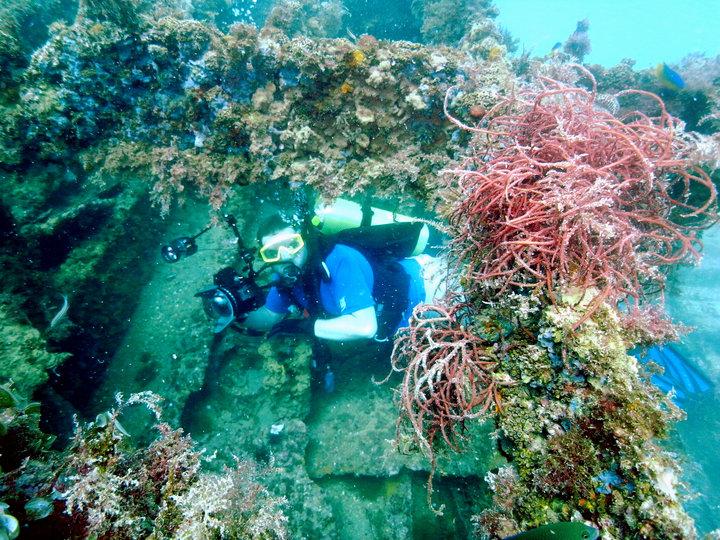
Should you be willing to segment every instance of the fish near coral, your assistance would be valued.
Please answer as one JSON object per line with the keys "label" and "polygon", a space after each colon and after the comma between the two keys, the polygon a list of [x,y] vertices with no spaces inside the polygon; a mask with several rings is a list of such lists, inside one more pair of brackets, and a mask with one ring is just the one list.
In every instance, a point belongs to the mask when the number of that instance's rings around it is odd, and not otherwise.
{"label": "fish near coral", "polygon": [[656,68],[655,72],[659,83],[664,87],[674,91],[679,91],[685,87],[685,83],[681,75],[672,69],[665,63],[660,63]]}
{"label": "fish near coral", "polygon": [[58,312],[52,319],[48,328],[52,328],[56,325],[65,317],[67,313],[69,308],[69,304],[67,295],[62,295],[63,300],[63,304]]}
{"label": "fish near coral", "polygon": [[504,540],[596,540],[599,535],[598,531],[594,528],[579,522],[559,522],[546,525],[505,538]]}

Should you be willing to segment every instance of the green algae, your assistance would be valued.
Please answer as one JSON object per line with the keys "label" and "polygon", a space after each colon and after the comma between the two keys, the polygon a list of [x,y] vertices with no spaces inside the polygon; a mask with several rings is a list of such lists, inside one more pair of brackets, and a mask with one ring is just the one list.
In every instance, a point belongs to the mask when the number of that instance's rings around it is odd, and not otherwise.
{"label": "green algae", "polygon": [[[16,176],[9,203],[24,238],[43,244],[60,240],[69,250],[49,265],[52,285],[98,302],[73,309],[73,317],[111,350],[129,324],[136,291],[149,274],[150,259],[129,255],[124,246],[150,242],[158,228],[142,194],[152,189],[153,202],[167,213],[181,200],[213,196],[213,207],[235,202],[233,185],[276,178],[310,182],[329,196],[372,186],[382,191],[433,200],[434,176],[468,141],[439,117],[442,98],[452,76],[460,75],[469,58],[501,58],[479,71],[474,90],[459,97],[454,105],[463,119],[473,117],[470,105],[491,106],[513,83],[496,36],[488,26],[478,25],[474,32],[483,46],[466,45],[467,54],[416,45],[338,39],[324,42],[289,38],[276,30],[236,26],[225,36],[198,22],[169,17],[152,24],[135,16],[133,1],[88,2],[74,27],[55,25],[51,41],[35,58],[25,81],[3,94],[1,163],[26,169],[32,160],[78,159],[83,173],[72,190],[59,180],[65,173]],[[403,468],[424,471],[429,467],[419,455],[401,457],[390,443],[394,413],[391,398],[358,385],[340,398],[331,397],[313,405],[307,345],[264,344],[259,351],[252,340],[221,345],[218,356],[224,363],[195,422],[208,447],[218,449],[226,461],[232,448],[288,466],[275,477],[275,489],[289,495],[297,512],[293,526],[307,535],[329,533],[332,511],[340,515],[357,500],[322,494],[314,481],[333,483],[338,475],[373,474],[377,479]],[[530,484],[557,485],[558,457],[587,457],[587,469],[578,472],[582,492],[593,491],[588,478],[597,471],[598,442],[586,444],[558,420],[564,416],[596,418],[586,426],[614,433],[623,446],[664,435],[665,414],[632,378],[637,374],[612,310],[602,310],[579,334],[571,330],[580,317],[566,305],[554,307],[526,328],[532,334],[549,328],[554,342],[570,351],[565,368],[588,383],[579,385],[586,400],[572,402],[573,381],[561,374],[547,348],[512,332],[529,321],[497,311],[475,321],[487,339],[514,342],[518,347],[508,351],[503,367],[517,386],[508,388],[497,426],[471,425],[466,455],[441,454],[439,470],[447,475],[478,476],[503,464],[488,436],[495,426],[501,434],[500,447]],[[182,272],[174,270],[162,275],[177,292],[163,298],[178,312],[163,322],[148,316],[155,335],[138,334],[124,342],[102,395],[107,399],[118,385],[156,389],[171,396],[170,418],[180,420],[189,395],[204,388],[211,357],[207,325],[196,307],[180,299],[193,293]],[[556,486],[546,493],[526,492],[518,519],[536,524],[560,516],[631,513],[638,500],[616,488],[610,501],[564,501]],[[124,44],[138,40],[143,45],[129,53],[127,65],[148,66],[148,57],[159,66],[158,76],[144,83],[124,67],[111,73],[143,94],[133,114],[104,81],[95,59],[125,53]],[[79,88],[102,104],[92,130],[66,99]],[[252,73],[260,81],[241,98],[227,91],[227,86]],[[444,18],[463,2],[428,2],[427,17]],[[46,216],[42,214],[61,192],[77,190],[84,193]],[[658,494],[651,474],[637,480],[638,492],[650,502]],[[140,189],[113,191],[120,172],[140,180]],[[406,501],[406,480],[388,486],[383,498]],[[278,421],[286,427],[278,447],[267,441],[269,427]],[[443,25],[436,42],[460,41],[459,28]],[[13,319],[7,327],[41,348],[30,324],[19,331]],[[182,85],[187,87],[158,106],[151,96]],[[622,472],[632,475],[639,453],[625,455]],[[232,102],[215,110],[213,122],[202,113],[225,101]],[[210,275],[218,257],[196,271]],[[327,442],[341,432],[339,453]],[[8,39],[9,56],[17,57],[18,44]],[[400,531],[408,531],[407,519],[395,517]],[[614,385],[600,400],[594,396],[609,385]],[[143,270],[124,277],[126,267]],[[612,447],[618,442],[610,436],[602,441]],[[128,132],[140,143],[123,140]],[[137,359],[151,354],[152,364]],[[621,82],[627,70],[614,74]],[[379,513],[370,522],[383,521]]]}
{"label": "green algae", "polygon": [[[226,174],[214,178],[224,162],[239,154],[246,163],[226,182],[243,182],[247,172],[258,178],[288,176],[314,184],[332,194],[337,187],[327,185],[321,159],[330,157],[339,167],[340,192],[359,188],[371,181],[377,188],[399,183],[422,195],[433,174],[444,163],[447,150],[455,147],[444,124],[436,119],[447,84],[431,73],[443,71],[447,80],[465,61],[464,56],[447,49],[439,53],[410,43],[371,43],[364,51],[368,61],[352,68],[341,59],[354,48],[347,40],[308,43],[305,39],[289,39],[281,34],[252,35],[239,27],[223,36],[200,22],[164,17],[138,37],[111,20],[100,23],[79,22],[71,27],[55,26],[53,36],[29,66],[23,92],[29,99],[21,120],[27,135],[16,142],[45,156],[67,155],[70,150],[61,145],[81,145],[83,151],[105,154],[114,138],[111,126],[124,124],[145,140],[148,128],[157,132],[150,139],[158,150],[177,152],[185,149],[173,147],[174,133],[182,137],[199,129],[208,131],[200,157],[208,166],[184,180],[210,192]],[[140,117],[115,104],[122,99],[105,80],[108,70],[116,80],[138,80],[138,110],[148,111],[155,119]],[[227,87],[236,86],[250,64],[265,71],[252,77],[269,81],[247,89],[253,108],[235,106]],[[123,50],[142,65],[147,54],[163,67],[156,75],[142,66],[133,72],[121,66],[98,65],[98,60]],[[80,84],[99,107],[82,117],[74,116],[67,96],[74,96]],[[363,162],[371,157],[370,177],[360,184],[350,168],[345,175],[342,163]],[[279,143],[283,140],[299,140],[309,124],[318,136],[311,146]],[[169,72],[187,73],[185,88],[180,94],[164,76]],[[161,109],[151,104],[160,91],[174,104]],[[164,172],[154,171],[161,192],[173,181]],[[348,79],[352,93],[341,94],[335,81]],[[415,130],[405,129],[409,122],[422,126],[422,139],[414,140]],[[508,72],[495,74],[498,89],[511,79]],[[366,141],[352,147],[354,156],[347,160],[342,151],[353,141]],[[306,161],[306,167],[277,167],[280,163]],[[201,110],[215,109],[217,120],[209,121]],[[138,150],[134,164],[147,162],[146,153]],[[284,133],[280,140],[268,133],[267,128]],[[42,132],[32,126],[53,125],[53,130]],[[50,88],[63,89],[62,101]],[[246,133],[239,140],[232,132],[240,129]],[[261,99],[264,87],[274,90]],[[295,77],[310,83],[298,84]]]}
{"label": "green algae", "polygon": [[18,311],[5,303],[0,303],[0,327],[3,333],[3,339],[0,345],[0,371],[4,380],[12,380],[18,394],[23,397],[29,398],[34,390],[48,379],[47,371],[59,366],[70,356],[66,353],[55,353],[47,351],[47,342],[38,330],[21,317]]}
{"label": "green algae", "polygon": [[302,341],[298,344],[276,343],[270,341],[263,343],[257,350],[263,360],[262,370],[264,374],[263,385],[263,392],[268,392],[274,401],[275,415],[280,418],[296,416],[303,417],[307,415],[303,411],[309,410],[310,386],[310,366],[312,359],[312,345],[307,341]]}
{"label": "green algae", "polygon": [[496,496],[496,508],[484,511],[478,519],[484,529],[500,536],[550,522],[568,520],[578,516],[597,524],[614,536],[624,536],[640,529],[651,530],[658,535],[685,535],[691,526],[691,520],[683,511],[677,489],[678,465],[655,442],[667,436],[669,423],[679,417],[679,411],[666,397],[639,376],[637,361],[627,353],[628,344],[619,316],[608,306],[601,306],[585,323],[576,327],[590,304],[587,298],[570,291],[536,315],[538,334],[517,332],[508,337],[507,352],[499,367],[520,384],[501,388],[502,407],[496,418],[500,448],[509,460],[509,466],[488,477]]}

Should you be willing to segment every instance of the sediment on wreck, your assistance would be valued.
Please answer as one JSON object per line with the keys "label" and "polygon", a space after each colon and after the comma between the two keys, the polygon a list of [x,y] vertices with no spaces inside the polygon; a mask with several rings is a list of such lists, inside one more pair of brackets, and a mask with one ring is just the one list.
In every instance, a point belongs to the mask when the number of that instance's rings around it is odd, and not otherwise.
{"label": "sediment on wreck", "polygon": [[[208,196],[216,209],[232,195],[233,185],[278,179],[310,183],[326,196],[356,192],[370,186],[377,191],[425,199],[433,190],[436,171],[467,141],[441,117],[442,97],[449,86],[472,78],[488,103],[508,89],[512,79],[506,63],[494,60],[486,70],[473,70],[474,59],[453,49],[405,43],[380,42],[368,35],[360,39],[311,40],[304,37],[290,39],[277,29],[235,25],[225,34],[199,21],[165,16],[154,22],[142,17],[126,25],[123,9],[103,9],[86,2],[73,23],[54,22],[47,43],[35,51],[4,94],[0,163],[11,188],[3,197],[28,256],[18,273],[25,274],[35,291],[21,299],[34,326],[42,330],[67,295],[70,306],[65,322],[48,335],[51,349],[72,352],[83,371],[102,375],[102,362],[122,334],[132,310],[134,291],[149,279],[150,251],[140,247],[133,255],[126,249],[150,244],[163,226],[147,207],[146,193],[163,215],[189,192]],[[61,393],[82,407],[84,396],[65,381]],[[123,264],[139,272],[123,273]]]}
{"label": "sediment on wreck", "polygon": [[[342,515],[346,488],[361,477],[372,494],[381,491],[401,505],[418,497],[414,473],[439,472],[477,485],[488,470],[502,465],[486,423],[467,426],[473,436],[463,459],[448,452],[432,465],[418,455],[401,457],[391,445],[393,408],[379,399],[373,411],[389,425],[364,422],[358,428],[369,440],[382,441],[367,451],[356,441],[342,441],[349,453],[338,456],[320,443],[345,426],[329,411],[310,411],[309,361],[305,343],[264,345],[248,340],[230,345],[211,340],[202,312],[186,300],[196,288],[186,274],[167,268],[154,272],[160,231],[187,233],[207,224],[208,208],[178,209],[177,202],[208,201],[211,211],[242,207],[241,186],[277,181],[285,185],[309,184],[326,198],[367,190],[432,207],[446,198],[439,171],[463,154],[472,136],[444,115],[443,100],[448,96],[454,116],[464,123],[479,123],[516,83],[499,32],[485,19],[458,32],[446,24],[443,35],[424,30],[430,40],[460,47],[381,41],[373,37],[317,39],[284,34],[277,15],[263,30],[237,23],[223,32],[205,22],[176,16],[170,10],[154,21],[127,11],[130,1],[102,2],[85,2],[75,22],[52,25],[48,42],[33,54],[2,98],[0,164],[10,186],[3,198],[3,222],[14,237],[7,259],[24,279],[7,289],[14,313],[1,321],[8,333],[21,333],[42,361],[31,378],[19,371],[29,395],[55,366],[49,387],[76,407],[101,411],[121,384],[127,393],[150,388],[171,398],[165,411],[173,424],[189,427],[204,445],[230,460],[230,447],[266,462],[272,454],[280,470],[270,483],[301,510],[291,520],[291,529],[306,535],[332,535],[332,514]],[[684,531],[687,524],[674,492],[660,493],[657,478],[672,476],[675,464],[652,444],[641,446],[636,439],[662,435],[668,418],[661,398],[637,380],[608,399],[598,397],[598,381],[605,363],[632,377],[635,366],[603,306],[588,314],[591,344],[574,342],[572,333],[551,309],[544,310],[543,328],[536,319],[497,369],[497,383],[515,381],[499,393],[506,407],[497,420],[499,450],[514,463],[488,476],[502,511],[484,514],[486,530],[506,534],[555,518],[572,518],[632,512],[646,502],[660,513],[659,500],[674,513],[661,531]],[[634,439],[617,454],[626,460],[616,467],[632,469],[644,449],[653,457],[638,465],[637,486],[615,481],[613,463],[597,457],[599,443],[579,437],[596,427],[578,407],[624,429]],[[489,348],[507,332],[493,311],[473,322]],[[581,373],[574,380],[557,367],[555,347],[578,347],[570,361]],[[196,267],[196,279],[211,275],[214,264],[232,264],[232,255],[213,254]],[[348,416],[366,401],[361,393],[335,403]],[[444,6],[465,2],[425,2],[424,16],[442,18]],[[618,491],[612,506],[599,509],[597,487]],[[107,380],[90,405],[84,387],[103,376]],[[145,322],[158,331],[153,342],[132,330]],[[621,416],[627,405],[647,412],[648,425],[635,416]],[[560,466],[567,456],[585,460],[582,467],[566,471]],[[626,532],[635,525],[604,525],[606,530]],[[68,297],[67,315],[50,326]],[[226,239],[215,228],[208,238],[222,244]],[[409,518],[397,519],[399,531],[409,531]],[[236,429],[228,438],[214,437],[215,432]],[[578,405],[572,391],[591,397]],[[573,420],[568,425],[556,420],[562,413]],[[103,362],[112,357],[114,362],[106,374]],[[558,497],[572,491],[572,504]],[[273,426],[283,434],[271,442]],[[368,516],[379,510],[368,504]]]}
{"label": "sediment on wreck", "polygon": [[[26,390],[42,398],[46,407],[66,419],[76,410],[93,414],[110,406],[115,391],[131,392],[151,388],[169,397],[165,414],[173,425],[185,424],[209,447],[216,443],[227,464],[229,448],[203,430],[205,419],[194,407],[215,391],[227,396],[228,387],[206,388],[213,375],[241,367],[260,378],[262,391],[252,392],[256,379],[237,382],[234,392],[248,391],[224,418],[234,424],[243,406],[257,412],[231,442],[241,451],[263,462],[271,450],[286,470],[272,479],[273,489],[304,509],[292,517],[292,529],[308,535],[332,533],[332,507],[342,508],[346,474],[373,477],[402,469],[388,442],[393,426],[378,427],[389,469],[347,469],[348,455],[339,469],[328,473],[322,452],[315,452],[315,472],[307,474],[309,382],[279,410],[277,386],[288,382],[288,367],[278,363],[278,351],[259,355],[250,342],[238,347],[213,347],[203,315],[195,304],[169,294],[162,299],[168,334],[178,336],[177,343],[156,335],[154,345],[139,348],[128,330],[143,318],[141,288],[151,295],[166,289],[151,280],[166,279],[176,294],[204,284],[172,282],[177,270],[155,272],[157,242],[170,223],[182,233],[207,222],[207,207],[183,216],[177,200],[207,197],[213,209],[239,207],[238,185],[262,182],[308,183],[327,197],[373,188],[379,193],[424,201],[432,196],[437,171],[468,141],[442,117],[442,99],[450,85],[479,80],[477,95],[489,104],[510,87],[512,77],[505,61],[495,59],[486,71],[474,69],[476,59],[450,48],[378,41],[370,35],[356,39],[312,40],[305,37],[289,38],[278,29],[234,25],[226,34],[201,21],[165,16],[151,23],[144,17],[128,19],[123,2],[104,5],[85,1],[74,22],[52,24],[47,43],[34,52],[4,98],[0,160],[9,187],[2,199],[17,242],[8,253],[24,281],[10,291],[24,316],[41,335],[38,347],[55,351]],[[470,457],[464,468],[448,465],[454,474],[482,476],[486,469]],[[267,432],[272,422],[285,425],[282,442],[270,449]],[[387,489],[408,497],[414,484],[405,477]],[[219,250],[209,256],[206,280],[215,264],[233,262]],[[306,364],[293,375],[294,385],[310,376]],[[333,504],[317,485],[322,481],[334,488]],[[94,396],[86,389],[103,378],[109,382]],[[180,304],[188,306],[188,320],[180,320]],[[38,389],[49,368],[50,383]],[[56,417],[54,428],[70,428]],[[374,503],[367,508],[368,516],[379,511]],[[162,222],[161,214],[182,222]],[[227,239],[213,229],[217,242]],[[423,470],[416,460],[407,467]]]}

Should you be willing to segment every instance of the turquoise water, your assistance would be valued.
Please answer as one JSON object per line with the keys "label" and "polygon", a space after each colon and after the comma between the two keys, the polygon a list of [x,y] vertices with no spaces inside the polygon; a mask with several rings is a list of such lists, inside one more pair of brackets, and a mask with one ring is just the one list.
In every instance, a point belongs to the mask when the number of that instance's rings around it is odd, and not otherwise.
{"label": "turquoise water", "polygon": [[711,57],[720,54],[720,45],[716,37],[720,31],[720,2],[716,0],[694,0],[679,2],[668,0],[640,0],[625,2],[620,0],[579,2],[572,0],[504,0],[497,3],[500,9],[499,23],[508,28],[527,50],[540,55],[548,53],[556,42],[563,41],[574,29],[577,21],[587,18],[590,22],[590,35],[592,50],[585,61],[611,67],[627,57],[635,60],[637,69],[651,68],[661,62],[676,63],[690,53],[702,53]]}
{"label": "turquoise water", "polygon": [[720,421],[720,405],[717,388],[720,381],[718,350],[720,330],[720,304],[715,293],[720,285],[718,280],[720,264],[720,228],[714,227],[704,234],[705,246],[703,261],[699,267],[683,267],[671,277],[667,300],[669,313],[677,320],[695,329],[683,339],[678,349],[713,382],[714,388],[709,392],[696,396],[686,403],[687,419],[677,426],[680,453],[688,453],[686,476],[691,491],[696,493],[697,497],[689,503],[702,530],[708,531],[720,527],[720,501],[717,488],[720,483]]}
{"label": "turquoise water", "polygon": [[[136,530],[102,530],[101,538],[144,537],[153,529],[181,519],[176,513],[155,522],[164,490],[146,487],[167,480],[152,445],[180,427],[206,455],[189,483],[223,474],[241,458],[261,469],[241,486],[243,498],[267,488],[272,497],[282,497],[290,538],[427,539],[476,537],[478,514],[507,502],[494,500],[487,474],[507,465],[514,450],[493,417],[458,422],[462,452],[450,451],[436,432],[435,464],[397,423],[402,373],[390,373],[391,342],[341,341],[330,346],[332,386],[308,340],[229,331],[216,335],[197,295],[222,267],[242,268],[237,242],[247,244],[254,268],[260,268],[256,231],[262,218],[278,209],[300,216],[305,182],[316,196],[369,200],[384,210],[439,221],[456,188],[442,172],[472,149],[484,147],[443,115],[443,98],[463,122],[480,123],[488,109],[537,75],[568,76],[562,65],[572,58],[548,53],[587,17],[592,49],[583,62],[611,68],[626,57],[635,60],[634,71],[593,68],[602,91],[617,92],[631,84],[661,95],[671,112],[705,135],[717,137],[720,85],[720,2],[575,2],[434,0],[384,1],[157,0],[71,1],[8,0],[0,6],[0,57],[10,69],[0,74],[0,180],[8,187],[1,193],[0,382],[22,397],[16,404],[3,387],[1,416],[2,438],[0,497],[24,529],[21,537],[40,538],[57,529],[62,537],[84,537],[97,514],[63,513],[73,482],[94,469],[74,463],[74,478],[59,464],[78,424],[93,442],[84,461],[122,472],[141,462],[142,489],[126,478],[81,491],[87,508],[101,507],[93,497],[123,487],[124,505],[150,514],[134,520]],[[695,328],[674,347],[712,386],[679,402],[688,418],[673,425],[665,445],[682,465],[680,493],[700,536],[720,527],[720,226],[703,231],[704,257],[701,265],[669,269],[666,308],[673,320]],[[591,474],[589,493],[556,493],[534,521],[577,519],[596,499],[622,515],[623,495],[632,500],[636,487],[627,483],[610,496]],[[525,411],[546,410],[547,431],[527,445],[536,451],[552,437],[571,446],[572,423],[558,423],[537,363],[518,370]],[[124,411],[118,430],[101,414],[121,402],[123,396],[150,391],[165,398],[160,437],[147,410]],[[692,52],[708,58],[677,68],[689,87],[682,91],[661,85],[650,68],[663,61],[675,65]],[[501,333],[513,327],[485,319],[461,324],[494,337],[488,349],[514,358]],[[160,245],[199,233],[197,245],[172,265],[161,260]],[[528,331],[537,358],[559,361],[547,336]],[[442,222],[432,233],[427,253],[442,253],[451,233]],[[39,500],[57,512],[35,519],[24,503]],[[536,434],[529,411],[512,430]],[[42,403],[42,417],[20,411],[32,399]],[[226,212],[237,216],[239,238],[223,222]],[[108,438],[122,442],[117,459],[109,459]],[[189,460],[189,451],[180,442],[167,451]],[[217,485],[194,497],[214,503]],[[36,422],[55,442],[42,445]],[[434,473],[431,506],[426,484]],[[474,84],[454,95],[452,85]],[[109,508],[104,526],[120,511]],[[514,38],[520,48],[504,55]],[[262,510],[249,504],[246,517]],[[607,403],[608,419],[618,404]],[[531,493],[523,501],[538,504]]]}

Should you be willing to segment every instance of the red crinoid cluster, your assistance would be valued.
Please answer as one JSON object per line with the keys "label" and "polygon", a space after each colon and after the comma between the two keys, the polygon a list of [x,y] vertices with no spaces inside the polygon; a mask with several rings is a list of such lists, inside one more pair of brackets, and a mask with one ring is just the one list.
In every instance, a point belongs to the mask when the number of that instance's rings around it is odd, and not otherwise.
{"label": "red crinoid cluster", "polygon": [[493,376],[497,363],[491,343],[476,336],[465,327],[462,321],[467,305],[457,304],[450,306],[421,304],[415,308],[408,327],[396,338],[392,354],[392,370],[404,373],[400,394],[401,415],[398,426],[398,435],[406,420],[412,428],[414,442],[418,443],[431,462],[431,471],[427,486],[428,504],[434,512],[441,514],[443,509],[435,510],[432,504],[432,484],[436,463],[433,445],[439,434],[451,449],[458,451],[458,426],[462,426],[464,421],[480,417],[492,409],[500,409],[500,400],[497,382]]}
{"label": "red crinoid cluster", "polygon": [[433,459],[432,444],[439,433],[450,448],[457,449],[457,435],[455,429],[458,423],[481,416],[492,407],[500,407],[497,384],[492,375],[497,363],[490,344],[469,332],[460,322],[463,306],[457,305],[450,307],[423,304],[416,307],[411,318],[409,327],[396,339],[392,356],[393,370],[405,373],[401,389],[401,408],[404,416],[411,425],[416,439],[426,453]]}
{"label": "red crinoid cluster", "polygon": [[537,86],[494,106],[479,127],[468,126],[448,115],[449,119],[461,128],[475,133],[475,152],[449,172],[458,190],[448,216],[454,235],[453,245],[460,261],[466,265],[466,282],[495,279],[501,292],[512,286],[542,288],[551,298],[558,285],[570,285],[599,291],[587,317],[605,300],[638,299],[646,282],[663,283],[659,267],[699,256],[696,230],[715,217],[715,188],[706,173],[683,160],[684,145],[676,135],[678,128],[659,97],[648,92],[633,90],[621,92],[616,99],[628,95],[645,96],[659,113],[652,117],[637,111],[617,118],[596,103],[596,83],[591,74],[580,66],[576,66],[592,83],[591,91],[543,78]]}

